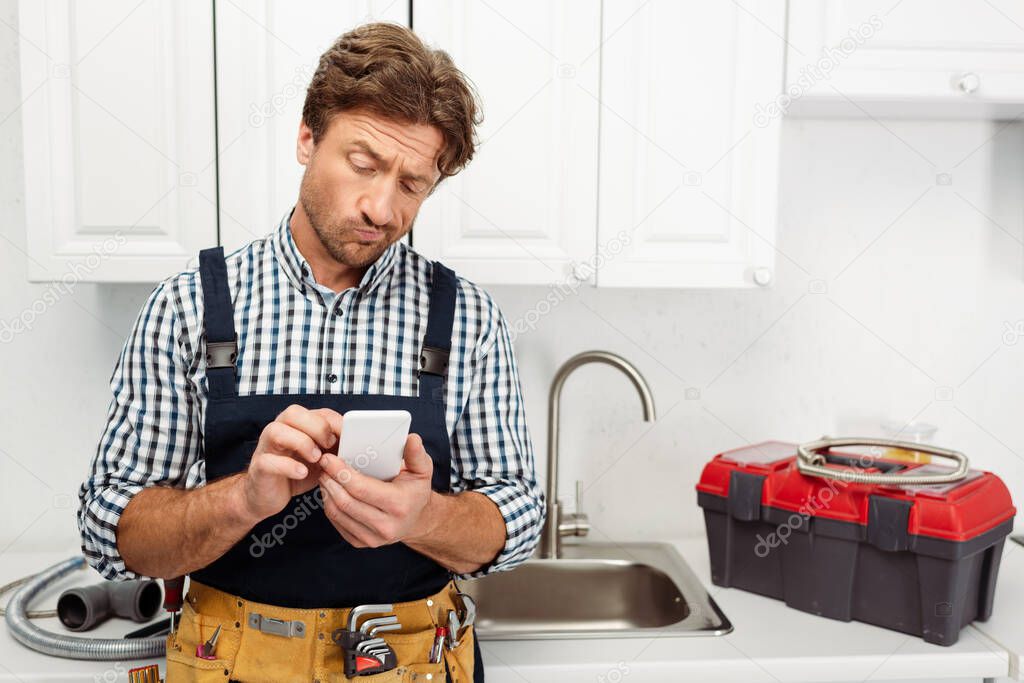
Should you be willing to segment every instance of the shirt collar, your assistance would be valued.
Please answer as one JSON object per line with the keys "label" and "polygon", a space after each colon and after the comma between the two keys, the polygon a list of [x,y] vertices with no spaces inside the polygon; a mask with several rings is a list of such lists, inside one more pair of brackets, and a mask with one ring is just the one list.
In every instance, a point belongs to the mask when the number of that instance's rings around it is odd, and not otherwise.
{"label": "shirt collar", "polygon": [[[278,260],[290,281],[306,295],[311,286],[317,284],[310,266],[295,244],[290,228],[291,210],[282,219],[272,238]],[[356,289],[361,292],[368,292],[380,284],[393,268],[400,245],[396,242],[390,245],[366,271]]]}

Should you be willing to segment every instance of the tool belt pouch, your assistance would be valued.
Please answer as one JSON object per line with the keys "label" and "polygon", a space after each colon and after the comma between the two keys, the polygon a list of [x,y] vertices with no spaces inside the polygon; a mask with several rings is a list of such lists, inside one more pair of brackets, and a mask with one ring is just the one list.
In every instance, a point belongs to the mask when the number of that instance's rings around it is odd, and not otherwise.
{"label": "tool belt pouch", "polygon": [[[441,662],[429,663],[429,656],[435,637],[436,624],[433,615],[437,606],[451,607],[450,587],[433,597],[435,609],[427,610],[422,601],[394,605],[394,614],[415,630],[379,633],[393,653],[394,669],[350,678],[345,676],[345,660],[348,654],[339,637],[345,626],[344,614],[337,610],[291,610],[248,602],[207,587],[199,587],[197,600],[191,592],[182,609],[176,630],[167,639],[167,683],[243,682],[315,681],[326,683],[390,681],[408,683],[472,683],[475,663],[473,627],[464,628],[455,648],[443,648]],[[282,623],[293,623],[297,620],[304,624],[302,633],[287,637],[259,630],[249,623],[253,611]],[[219,625],[222,629],[212,659],[202,659],[196,651],[214,632]]]}
{"label": "tool belt pouch", "polygon": [[[203,683],[212,682],[225,683],[230,679],[240,642],[240,633],[234,626],[234,622],[229,623],[219,619],[198,614],[190,604],[185,603],[180,614],[176,630],[169,635],[167,641],[167,672],[165,680],[168,683],[186,682]],[[222,626],[222,633],[218,639],[215,659],[204,659],[197,656],[197,649],[216,629],[218,625]]]}
{"label": "tool belt pouch", "polygon": [[[329,639],[336,642],[336,654],[327,656],[325,662],[328,673],[324,679],[330,683],[340,683],[344,681],[400,681],[410,683],[435,683],[447,681],[454,683],[473,683],[475,659],[474,644],[475,633],[472,626],[464,629],[460,642],[453,648],[444,647],[442,659],[439,663],[428,663],[428,657],[435,638],[435,628],[406,633],[393,633],[381,634],[393,653],[395,668],[380,673],[347,677],[343,672],[356,670],[353,648],[360,638],[347,631],[339,630]],[[390,665],[392,659],[384,660]]]}
{"label": "tool belt pouch", "polygon": [[475,631],[473,626],[466,628],[457,646],[453,649],[444,649],[444,661],[448,670],[449,676],[448,680],[452,683],[473,683],[474,679],[475,653]]}

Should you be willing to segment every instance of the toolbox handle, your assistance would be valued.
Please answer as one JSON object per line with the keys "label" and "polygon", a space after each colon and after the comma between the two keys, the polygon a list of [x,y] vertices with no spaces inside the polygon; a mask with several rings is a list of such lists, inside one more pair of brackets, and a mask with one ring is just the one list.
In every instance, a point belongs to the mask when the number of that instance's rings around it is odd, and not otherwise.
{"label": "toolbox handle", "polygon": [[[961,452],[930,445],[887,439],[865,437],[825,438],[799,445],[797,451],[797,467],[802,474],[854,483],[873,484],[893,486],[912,485],[916,486],[952,483],[964,479],[968,473],[969,465],[967,457]],[[957,462],[956,470],[946,474],[930,474],[922,475],[904,474],[870,473],[836,469],[827,467],[825,456],[818,452],[829,448],[848,446],[873,446],[895,448],[927,453],[949,459]]]}

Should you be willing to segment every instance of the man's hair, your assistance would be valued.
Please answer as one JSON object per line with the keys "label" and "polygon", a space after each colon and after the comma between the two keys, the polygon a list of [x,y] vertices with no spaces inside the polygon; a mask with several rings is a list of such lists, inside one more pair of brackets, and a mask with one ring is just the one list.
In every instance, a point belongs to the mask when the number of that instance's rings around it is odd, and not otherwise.
{"label": "man's hair", "polygon": [[446,52],[428,47],[408,28],[392,23],[368,23],[345,33],[322,55],[307,91],[303,111],[303,121],[311,129],[314,142],[319,142],[336,114],[345,110],[363,109],[387,119],[406,124],[428,124],[440,130],[445,143],[436,163],[442,179],[457,174],[472,159],[477,142],[475,126],[483,120],[472,83],[456,67]]}

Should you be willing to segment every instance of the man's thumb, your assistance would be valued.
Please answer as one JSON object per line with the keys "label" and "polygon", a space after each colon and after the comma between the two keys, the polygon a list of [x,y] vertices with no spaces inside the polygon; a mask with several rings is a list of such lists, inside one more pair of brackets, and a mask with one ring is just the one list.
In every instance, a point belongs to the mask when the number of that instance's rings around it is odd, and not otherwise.
{"label": "man's thumb", "polygon": [[410,473],[422,475],[428,475],[432,474],[433,464],[430,457],[426,452],[421,437],[417,434],[410,434],[405,445],[404,456],[405,467]]}

